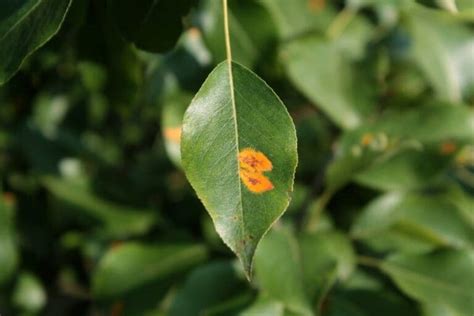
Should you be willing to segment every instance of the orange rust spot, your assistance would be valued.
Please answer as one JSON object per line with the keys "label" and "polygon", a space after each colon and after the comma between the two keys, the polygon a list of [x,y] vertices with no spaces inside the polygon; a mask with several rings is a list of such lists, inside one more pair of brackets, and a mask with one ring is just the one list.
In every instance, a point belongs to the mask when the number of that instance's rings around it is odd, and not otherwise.
{"label": "orange rust spot", "polygon": [[449,155],[455,152],[457,148],[456,144],[448,141],[441,144],[440,149],[440,153],[444,155]]}
{"label": "orange rust spot", "polygon": [[239,154],[239,174],[242,181],[245,185],[251,192],[258,193],[262,193],[273,189],[274,187],[271,181],[267,177],[263,175],[264,172],[271,171],[273,167],[271,161],[261,152],[255,150],[251,148],[244,148]]}
{"label": "orange rust spot", "polygon": [[367,146],[371,144],[373,142],[374,138],[374,136],[370,133],[366,133],[362,136],[361,143],[363,146]]}
{"label": "orange rust spot", "polygon": [[164,129],[164,137],[170,141],[172,142],[179,143],[180,143],[181,133],[181,127],[168,127]]}
{"label": "orange rust spot", "polygon": [[200,37],[201,33],[200,31],[197,27],[193,27],[189,29],[189,33],[191,37],[196,38]]}
{"label": "orange rust spot", "polygon": [[325,0],[309,0],[308,3],[308,4],[310,11],[315,12],[321,11],[325,6],[326,2]]}

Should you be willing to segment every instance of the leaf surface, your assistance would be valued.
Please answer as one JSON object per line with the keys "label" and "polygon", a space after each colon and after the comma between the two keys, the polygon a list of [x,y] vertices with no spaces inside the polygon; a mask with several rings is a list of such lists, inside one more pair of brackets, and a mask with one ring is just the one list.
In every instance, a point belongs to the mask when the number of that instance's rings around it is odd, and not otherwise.
{"label": "leaf surface", "polygon": [[474,58],[472,58],[474,46],[474,40],[469,29],[458,21],[450,14],[436,10],[425,8],[421,6],[417,6],[407,11],[407,18],[409,31],[413,37],[413,55],[415,60],[435,90],[439,98],[455,102],[460,102],[465,96],[474,96]]}
{"label": "leaf surface", "polygon": [[133,242],[129,242],[111,249],[103,257],[93,275],[93,291],[96,296],[102,298],[108,298],[121,295],[140,286],[162,279],[171,275],[183,272],[204,260],[207,255],[206,249],[201,245],[172,244],[166,245],[147,245]]}
{"label": "leaf surface", "polygon": [[259,241],[272,225],[283,213],[289,204],[297,161],[296,140],[296,132],[291,118],[280,100],[267,84],[249,70],[233,62],[230,75],[228,64],[224,62],[217,66],[209,76],[185,113],[181,142],[182,163],[187,177],[212,218],[217,231],[225,243],[238,255],[249,277],[251,270],[252,258]]}
{"label": "leaf surface", "polygon": [[472,290],[472,284],[474,284],[474,254],[470,251],[454,251],[445,250],[423,255],[394,255],[384,262],[381,267],[383,271],[390,275],[397,285],[406,293],[410,296],[422,302],[429,304],[433,302],[447,306],[448,308],[458,312],[462,315],[471,315],[474,311],[474,293]]}

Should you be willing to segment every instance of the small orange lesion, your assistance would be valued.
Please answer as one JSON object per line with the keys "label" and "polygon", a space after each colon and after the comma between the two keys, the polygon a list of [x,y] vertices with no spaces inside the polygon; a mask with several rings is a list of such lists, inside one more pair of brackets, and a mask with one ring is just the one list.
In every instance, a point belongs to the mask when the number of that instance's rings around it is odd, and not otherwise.
{"label": "small orange lesion", "polygon": [[164,130],[164,137],[168,140],[175,143],[180,143],[181,134],[182,130],[181,127],[166,127]]}
{"label": "small orange lesion", "polygon": [[443,142],[440,146],[440,153],[443,155],[449,155],[453,153],[457,150],[457,147],[455,143],[450,141],[445,141],[447,142]]}
{"label": "small orange lesion", "polygon": [[361,143],[363,146],[367,146],[371,144],[374,140],[374,138],[373,134],[369,133],[366,133],[362,136]]}
{"label": "small orange lesion", "polygon": [[242,181],[245,185],[251,192],[258,193],[262,193],[273,189],[274,187],[271,181],[262,173],[270,171],[274,168],[273,167],[272,162],[261,152],[255,150],[251,148],[246,148],[239,152],[239,174]]}

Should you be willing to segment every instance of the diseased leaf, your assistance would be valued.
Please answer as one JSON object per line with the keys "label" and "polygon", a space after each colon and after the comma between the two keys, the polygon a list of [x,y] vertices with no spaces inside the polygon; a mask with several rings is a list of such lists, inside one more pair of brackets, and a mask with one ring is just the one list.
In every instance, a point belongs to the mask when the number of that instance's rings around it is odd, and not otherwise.
{"label": "diseased leaf", "polygon": [[283,104],[270,88],[251,71],[236,63],[232,63],[232,71],[229,75],[229,65],[221,62],[209,76],[185,113],[181,142],[182,163],[187,177],[212,218],[217,231],[226,244],[237,254],[249,276],[251,272],[252,258],[258,243],[262,237],[287,208],[293,187],[293,179],[297,162],[295,129],[291,119]]}
{"label": "diseased leaf", "polygon": [[107,298],[120,296],[131,290],[149,283],[157,281],[176,274],[182,273],[205,259],[207,255],[206,249],[201,245],[147,245],[130,242],[118,246],[109,250],[100,261],[98,266],[95,271],[92,279],[94,296],[101,298]]}
{"label": "diseased leaf", "polygon": [[127,40],[134,43],[139,48],[147,51],[159,53],[170,49],[174,46],[180,35],[183,29],[182,22],[182,17],[187,13],[194,1],[195,0],[160,0],[162,1],[149,0],[136,2],[125,0],[111,0],[109,3],[111,7],[112,13],[120,31]]}
{"label": "diseased leaf", "polygon": [[25,59],[54,36],[60,28],[68,10],[72,0],[38,0],[34,1],[21,1],[22,5],[13,8],[8,0],[0,2],[0,10],[1,14],[11,14],[0,19],[0,85],[9,80],[17,71]]}
{"label": "diseased leaf", "polygon": [[424,255],[409,255],[401,254],[392,256],[381,264],[381,269],[391,277],[395,282],[405,293],[419,301],[426,304],[436,303],[442,305],[457,312],[462,315],[471,315],[474,311],[474,293],[472,290],[472,284],[474,284],[474,254],[470,251],[443,250]]}

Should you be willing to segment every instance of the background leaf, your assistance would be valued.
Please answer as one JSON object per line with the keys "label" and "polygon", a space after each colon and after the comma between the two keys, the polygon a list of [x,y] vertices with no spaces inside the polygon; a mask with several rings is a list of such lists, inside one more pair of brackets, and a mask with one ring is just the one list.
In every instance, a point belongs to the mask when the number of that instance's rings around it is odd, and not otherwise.
{"label": "background leaf", "polygon": [[446,250],[424,255],[396,255],[392,257],[381,266],[382,270],[391,276],[397,284],[401,288],[409,295],[427,304],[434,301],[441,305],[445,305],[448,309],[452,309],[463,315],[468,315],[474,311],[474,297],[472,291],[470,290],[474,275],[473,270],[474,265],[473,262],[474,258],[472,252],[468,251],[450,251]]}
{"label": "background leaf", "polygon": [[9,3],[3,2],[0,6],[0,11],[10,15],[0,20],[0,85],[9,80],[15,73],[23,62],[25,58],[40,47],[57,33],[64,19],[70,5],[72,1],[54,0],[38,0],[36,1],[21,1],[22,5],[17,7],[12,10]]}

